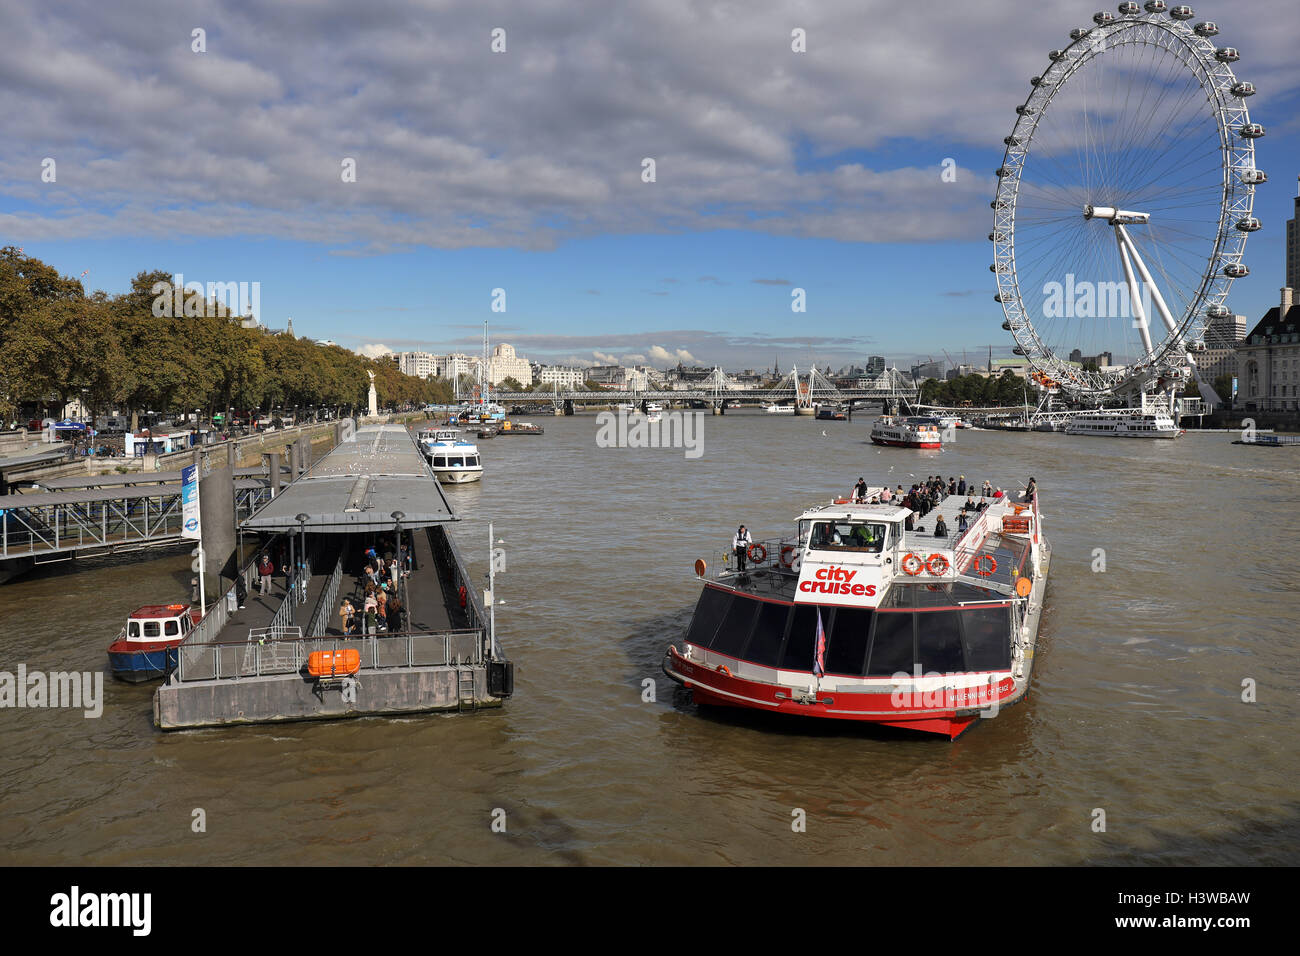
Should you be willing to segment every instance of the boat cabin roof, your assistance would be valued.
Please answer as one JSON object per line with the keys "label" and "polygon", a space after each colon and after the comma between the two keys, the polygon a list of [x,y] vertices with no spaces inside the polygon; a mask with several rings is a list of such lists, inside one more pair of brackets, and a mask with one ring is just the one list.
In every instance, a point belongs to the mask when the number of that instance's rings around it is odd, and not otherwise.
{"label": "boat cabin roof", "polygon": [[[797,520],[872,520],[890,522],[903,522],[908,514],[908,509],[892,504],[880,504],[832,503],[810,509],[802,513]],[[883,488],[869,489],[868,497],[879,494]]]}
{"label": "boat cabin roof", "polygon": [[153,619],[168,619],[182,616],[190,610],[190,604],[172,604],[170,605],[151,605],[143,606],[132,612],[129,616],[130,620]]}

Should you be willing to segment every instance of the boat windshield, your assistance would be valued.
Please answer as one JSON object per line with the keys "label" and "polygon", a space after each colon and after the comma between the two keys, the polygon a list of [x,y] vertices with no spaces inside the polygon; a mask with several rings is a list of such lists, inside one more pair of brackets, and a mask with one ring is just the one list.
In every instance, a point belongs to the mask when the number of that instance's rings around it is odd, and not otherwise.
{"label": "boat windshield", "polygon": [[813,524],[811,535],[811,545],[812,550],[878,553],[884,550],[889,526],[885,523],[846,521],[820,521]]}

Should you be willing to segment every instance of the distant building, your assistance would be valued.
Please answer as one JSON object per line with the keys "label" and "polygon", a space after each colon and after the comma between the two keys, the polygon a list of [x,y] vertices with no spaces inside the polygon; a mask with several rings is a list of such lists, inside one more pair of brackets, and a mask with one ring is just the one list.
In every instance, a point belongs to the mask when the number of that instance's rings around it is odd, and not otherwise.
{"label": "distant building", "polygon": [[490,385],[497,386],[507,378],[513,378],[525,387],[532,383],[531,365],[527,360],[517,355],[513,346],[501,342],[494,348],[493,353],[488,362],[488,378]]}
{"label": "distant building", "polygon": [[428,352],[414,351],[396,353],[400,371],[406,375],[426,379],[437,375],[437,365],[436,356]]}
{"label": "distant building", "polygon": [[1078,364],[1082,367],[1090,365],[1095,365],[1101,367],[1114,365],[1112,352],[1102,352],[1092,356],[1084,356],[1080,350],[1076,348],[1069,354],[1069,361]]}
{"label": "distant building", "polygon": [[911,371],[911,376],[914,381],[919,383],[931,378],[936,379],[943,379],[944,373],[944,363],[941,361],[931,361],[923,364],[912,366]]}
{"label": "distant building", "polygon": [[534,379],[549,386],[557,387],[561,390],[574,390],[579,389],[584,385],[587,378],[587,370],[583,368],[560,366],[552,366],[538,365],[534,372]]}
{"label": "distant building", "polygon": [[462,375],[468,375],[478,379],[480,375],[482,364],[481,358],[474,356],[469,356],[462,353],[452,353],[444,356],[435,356],[435,370],[434,374],[438,377],[454,381]]}
{"label": "distant building", "polygon": [[1294,293],[1292,287],[1282,287],[1279,306],[1271,308],[1236,348],[1239,375],[1237,402],[1250,408],[1272,411],[1292,411],[1300,409],[1300,307],[1294,303]]}
{"label": "distant building", "polygon": [[884,373],[886,366],[885,358],[881,356],[869,356],[866,363],[865,370],[866,374],[878,376]]}

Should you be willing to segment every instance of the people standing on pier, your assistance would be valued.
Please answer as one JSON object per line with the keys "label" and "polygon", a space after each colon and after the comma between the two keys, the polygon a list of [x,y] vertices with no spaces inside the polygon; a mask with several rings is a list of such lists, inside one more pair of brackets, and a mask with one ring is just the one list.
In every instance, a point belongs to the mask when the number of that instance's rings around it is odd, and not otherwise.
{"label": "people standing on pier", "polygon": [[340,611],[340,615],[342,627],[342,632],[345,636],[353,634],[355,630],[355,609],[348,598],[344,598]]}
{"label": "people standing on pier", "polygon": [[374,585],[370,584],[366,586],[364,602],[364,623],[366,636],[373,636],[376,632],[376,618],[377,602]]}
{"label": "people standing on pier", "polygon": [[742,524],[738,529],[733,541],[733,547],[737,560],[738,571],[746,572],[746,561],[748,549],[752,543],[752,538],[746,527]]}
{"label": "people standing on pier", "polygon": [[266,595],[270,593],[271,589],[271,578],[274,572],[274,565],[269,554],[263,552],[258,565],[258,572],[260,580],[259,590],[261,595]]}
{"label": "people standing on pier", "polygon": [[375,594],[376,602],[376,621],[377,631],[387,631],[387,610],[386,606],[388,597],[385,587],[381,587]]}
{"label": "people standing on pier", "polygon": [[402,628],[401,621],[403,607],[398,597],[395,594],[387,600],[386,608],[388,631],[390,634],[399,632]]}

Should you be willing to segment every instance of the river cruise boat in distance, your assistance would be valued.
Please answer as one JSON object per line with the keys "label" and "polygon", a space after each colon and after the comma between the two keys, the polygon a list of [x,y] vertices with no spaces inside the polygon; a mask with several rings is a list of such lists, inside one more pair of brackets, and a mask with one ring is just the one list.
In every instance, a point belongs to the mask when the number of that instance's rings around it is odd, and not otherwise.
{"label": "river cruise boat in distance", "polygon": [[139,683],[165,677],[177,664],[177,648],[198,622],[202,614],[189,604],[179,604],[143,606],[132,612],[117,638],[108,648],[109,665],[112,676],[123,681]]}
{"label": "river cruise boat in distance", "polygon": [[1064,432],[1069,435],[1167,439],[1177,438],[1185,432],[1178,427],[1169,413],[1157,412],[1100,412],[1080,415],[1071,419]]}
{"label": "river cruise boat in distance", "polygon": [[[695,703],[837,720],[858,721],[956,738],[977,721],[1023,699],[1029,688],[1050,560],[1036,495],[1031,500],[977,499],[987,506],[971,515],[965,532],[956,533],[965,499],[954,494],[923,518],[928,528],[905,529],[910,510],[893,504],[861,505],[842,499],[802,512],[793,537],[756,543],[749,550],[750,568],[710,572],[701,559],[694,568],[705,583],[684,641],[668,648],[662,667],[668,676],[691,690]],[[937,538],[931,528],[941,512],[951,533]]]}
{"label": "river cruise boat in distance", "polygon": [[767,414],[788,415],[795,415],[795,409],[793,405],[787,404],[766,404],[763,406]]}
{"label": "river cruise boat in distance", "polygon": [[483,472],[480,453],[476,444],[462,440],[458,431],[447,429],[426,429],[419,433],[418,444],[427,459],[436,478],[444,484],[462,484],[481,480]]}
{"label": "river cruise boat in distance", "polygon": [[899,447],[931,449],[938,449],[942,447],[942,441],[938,419],[923,417],[882,416],[874,421],[870,436],[870,442],[881,445]]}

